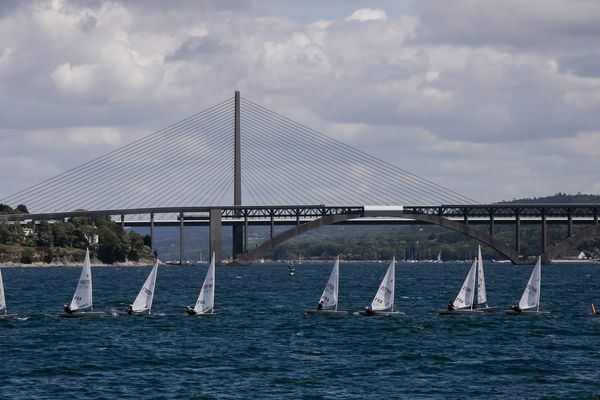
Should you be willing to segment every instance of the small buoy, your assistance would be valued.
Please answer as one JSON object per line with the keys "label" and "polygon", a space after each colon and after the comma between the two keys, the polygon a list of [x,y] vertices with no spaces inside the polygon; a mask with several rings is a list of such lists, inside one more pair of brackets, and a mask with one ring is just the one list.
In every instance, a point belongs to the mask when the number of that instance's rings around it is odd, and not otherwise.
{"label": "small buoy", "polygon": [[596,311],[595,306],[593,303],[591,305],[592,315],[596,315]]}

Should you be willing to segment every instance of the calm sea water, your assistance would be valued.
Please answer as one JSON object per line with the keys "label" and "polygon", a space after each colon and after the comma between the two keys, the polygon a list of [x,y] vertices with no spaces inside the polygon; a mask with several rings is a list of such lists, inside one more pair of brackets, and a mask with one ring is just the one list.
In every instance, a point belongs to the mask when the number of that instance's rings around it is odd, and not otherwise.
{"label": "calm sea water", "polygon": [[[14,321],[0,321],[0,399],[118,399],[163,398],[209,399],[264,398],[351,399],[378,398],[524,398],[528,399],[563,398],[600,399],[600,318],[590,317],[590,302],[600,303],[600,265],[550,265],[542,267],[542,309],[553,312],[547,317],[504,316],[503,309],[518,302],[533,267],[502,264],[485,265],[489,303],[501,307],[497,312],[475,316],[439,316],[435,313],[456,295],[469,268],[469,264],[397,264],[396,307],[408,314],[399,318],[384,318],[303,316],[303,309],[314,307],[329,276],[331,264],[296,266],[296,276],[289,276],[285,265],[261,265],[249,267],[218,267],[216,274],[217,283],[216,302],[219,314],[213,317],[187,317],[183,307],[195,303],[207,266],[160,268],[152,316],[62,319],[55,316],[70,300],[80,273],[80,268],[4,268],[3,272],[8,309],[28,318]],[[136,295],[150,268],[93,267],[95,310],[122,310]],[[341,264],[340,309],[358,310],[370,303],[388,264]]]}

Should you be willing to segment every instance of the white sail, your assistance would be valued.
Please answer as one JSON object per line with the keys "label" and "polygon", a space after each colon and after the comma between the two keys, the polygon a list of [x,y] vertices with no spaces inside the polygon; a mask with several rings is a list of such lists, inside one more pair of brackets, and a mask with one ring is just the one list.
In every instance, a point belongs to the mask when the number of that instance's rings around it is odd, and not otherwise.
{"label": "white sail", "polygon": [[487,302],[486,288],[485,281],[481,251],[480,245],[478,250],[477,271],[477,292],[478,304],[486,304]]}
{"label": "white sail", "polygon": [[158,258],[153,268],[147,278],[144,284],[133,303],[132,308],[133,312],[143,312],[147,311],[150,313],[152,305],[155,286],[157,274],[158,264]]}
{"label": "white sail", "polygon": [[538,260],[533,270],[527,285],[519,303],[519,308],[523,310],[534,308],[539,311],[539,304],[541,284],[541,257],[538,257]]}
{"label": "white sail", "polygon": [[212,313],[214,308],[214,301],[215,279],[215,254],[213,253],[209,267],[203,285],[196,303],[194,309],[195,312],[199,314]]}
{"label": "white sail", "polygon": [[326,286],[323,292],[319,302],[323,305],[324,308],[328,308],[335,307],[337,312],[338,295],[339,277],[339,255],[336,259],[335,263]]}
{"label": "white sail", "polygon": [[70,305],[70,309],[73,311],[85,308],[92,307],[92,282],[91,267],[89,255],[89,249],[86,249],[86,253],[81,274],[78,283],[77,287]]}
{"label": "white sail", "polygon": [[477,265],[477,260],[472,265],[459,293],[453,303],[454,308],[458,309],[468,307],[472,307],[474,295],[475,283],[475,277]]}
{"label": "white sail", "polygon": [[4,290],[3,281],[1,271],[0,272],[0,314],[5,314],[7,313],[6,306]]}
{"label": "white sail", "polygon": [[436,261],[436,262],[440,263],[444,262],[443,261],[441,257],[441,251],[439,251],[438,254]]}
{"label": "white sail", "polygon": [[393,310],[394,303],[395,275],[395,259],[394,257],[390,264],[386,274],[383,279],[379,288],[373,300],[371,305],[371,309],[375,311],[379,311],[389,309]]}

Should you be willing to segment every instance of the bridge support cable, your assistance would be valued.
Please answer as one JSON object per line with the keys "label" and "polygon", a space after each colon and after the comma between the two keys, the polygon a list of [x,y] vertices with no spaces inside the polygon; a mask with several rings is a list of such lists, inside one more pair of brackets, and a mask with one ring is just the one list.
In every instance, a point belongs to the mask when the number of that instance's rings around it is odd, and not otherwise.
{"label": "bridge support cable", "polygon": [[[147,152],[145,157],[140,159],[137,164],[128,168],[126,167],[115,173],[113,179],[104,179],[104,185],[99,185],[96,190],[109,192],[93,200],[98,208],[104,208],[108,206],[99,202],[106,199],[108,194],[112,196],[111,201],[116,201],[127,204],[129,199],[138,198],[140,192],[153,194],[154,205],[163,205],[158,202],[161,196],[177,192],[173,186],[182,180],[186,182],[194,182],[189,179],[197,177],[197,169],[202,163],[206,164],[207,156],[200,160],[194,155],[206,153],[206,144],[199,142],[193,138],[184,137],[169,146],[156,147],[157,154],[151,154]],[[206,139],[217,144],[217,148],[221,149],[222,142],[220,143],[219,135],[223,130],[222,126],[206,126]],[[170,186],[169,190],[164,190],[164,184]],[[222,156],[226,155],[226,149],[222,149]],[[169,171],[177,171],[171,175]],[[216,155],[210,154],[209,159]],[[224,119],[221,124],[225,123]]]}
{"label": "bridge support cable", "polygon": [[[395,173],[398,170],[405,174],[411,179],[421,180],[439,187],[446,192],[456,194],[456,193],[417,176],[405,170],[400,169],[390,164],[386,163],[358,150],[335,140],[319,132],[306,127],[305,126],[281,116],[274,112],[256,104],[248,100],[244,99],[247,102],[256,110],[262,110],[269,116],[266,118],[274,119],[284,126],[283,130],[296,130],[297,132],[310,133],[319,138],[324,142],[332,142],[339,147],[347,150],[341,153],[345,153],[349,151],[354,152],[357,158],[365,157],[369,160],[385,164],[389,167],[395,168]],[[474,201],[461,195],[457,195],[461,198],[470,202]],[[316,144],[319,140],[315,140],[311,141]],[[273,114],[276,117],[272,117]]]}
{"label": "bridge support cable", "polygon": [[[295,160],[284,151],[264,148],[263,150],[252,150],[246,149],[245,152],[251,158],[257,161],[247,163],[247,170],[251,176],[256,176],[257,182],[265,182],[261,185],[263,196],[272,200],[266,204],[281,204],[273,202],[279,197],[276,193],[278,188],[285,188],[289,193],[285,196],[288,200],[284,203],[291,204],[298,203],[297,198],[315,197],[319,196],[319,188],[316,184],[308,185],[302,180],[301,173],[307,171],[303,166],[311,163],[305,159],[301,164]],[[271,154],[271,159],[275,165],[266,165],[260,159],[266,156],[267,154]],[[246,137],[245,144],[252,144],[257,143],[252,139]],[[336,189],[330,186],[321,188],[322,193],[328,190]],[[276,165],[284,165],[288,165],[289,171],[285,171],[285,167],[277,167]],[[346,203],[352,203],[351,199],[346,198]],[[344,196],[344,191],[341,191],[340,198]],[[341,200],[340,202],[335,204],[342,204]]]}
{"label": "bridge support cable", "polygon": [[[65,183],[84,180],[91,181],[90,176],[101,175],[97,173],[108,164],[114,164],[121,165],[120,161],[134,161],[139,154],[144,154],[150,147],[158,148],[172,137],[185,132],[191,124],[201,124],[203,120],[215,113],[221,112],[228,107],[227,100],[172,125],[106,154],[73,168],[33,186],[22,190],[10,196],[4,198],[0,201],[8,203],[15,202],[23,199],[28,200],[42,197],[53,192],[65,197]],[[26,202],[31,205],[31,200]]]}
{"label": "bridge support cable", "polygon": [[[118,208],[137,207],[144,205],[140,200],[149,199],[148,205],[157,206],[151,201],[161,195],[177,193],[172,186],[187,177],[190,184],[196,182],[204,162],[206,168],[206,157],[216,157],[223,163],[232,156],[224,143],[223,127],[230,122],[229,112],[233,108],[230,101],[226,101],[173,125],[50,179],[3,199],[3,202],[17,202],[28,205],[31,210],[47,212],[59,210],[115,208],[115,201],[121,201]],[[105,204],[100,200],[110,200]]]}
{"label": "bridge support cable", "polygon": [[[82,209],[93,205],[99,208],[110,208],[110,202],[117,202],[121,204],[126,204],[132,202],[138,197],[141,190],[146,191],[151,190],[155,192],[153,199],[153,206],[162,206],[166,204],[173,204],[176,196],[180,195],[180,189],[185,188],[189,191],[201,184],[198,172],[206,173],[201,169],[210,166],[214,172],[218,171],[219,167],[210,163],[228,154],[225,148],[219,152],[209,153],[206,157],[196,158],[192,155],[206,153],[205,146],[187,142],[178,144],[185,147],[185,151],[189,153],[189,157],[180,157],[176,154],[183,149],[167,149],[160,157],[160,168],[146,169],[150,165],[154,164],[153,160],[149,159],[130,171],[126,171],[129,175],[118,173],[114,179],[107,179],[105,183],[96,189],[106,192],[97,198],[90,200],[95,203],[83,205]],[[217,127],[215,131],[209,131],[216,136],[214,142],[218,149],[227,143],[223,138],[217,139],[224,131],[224,127]],[[121,188],[121,196],[115,198],[110,189],[110,185]],[[170,190],[158,191],[165,185],[169,186]],[[167,171],[175,171],[175,174],[168,174]]]}
{"label": "bridge support cable", "polygon": [[54,182],[69,174],[75,172],[84,173],[89,172],[89,168],[97,167],[97,162],[102,160],[107,157],[116,156],[125,154],[132,148],[140,145],[140,143],[150,141],[156,139],[160,140],[160,137],[173,130],[178,129],[191,121],[196,120],[221,108],[228,105],[229,101],[225,100],[185,119],[155,132],[155,133],[132,142],[124,146],[63,172],[53,177],[47,179],[37,184],[21,190],[12,195],[0,200],[1,201],[9,201],[17,196],[24,195],[36,190],[49,186],[54,186]]}
{"label": "bridge support cable", "polygon": [[[164,184],[170,186],[170,190],[159,193],[154,200],[155,204],[162,206],[166,206],[179,203],[183,193],[189,198],[195,195],[189,204],[211,204],[208,202],[202,202],[198,199],[208,196],[207,188],[212,187],[216,180],[227,180],[226,171],[218,165],[208,166],[205,163],[216,161],[219,157],[215,154],[189,164],[186,170],[175,172],[172,177],[163,177],[161,182],[155,184],[159,185]],[[134,201],[135,193],[129,196],[130,201]]]}
{"label": "bridge support cable", "polygon": [[[268,126],[255,121],[254,117],[246,117],[245,126],[251,125],[253,132],[261,132],[259,140],[271,144],[270,152],[281,156],[283,161],[287,158],[295,161],[294,168],[296,172],[303,172],[305,177],[310,177],[311,182],[304,183],[310,189],[319,188],[323,191],[333,191],[338,194],[344,194],[338,196],[341,200],[334,202],[327,202],[332,204],[352,203],[356,204],[365,203],[366,196],[370,196],[366,204],[397,203],[399,199],[403,203],[423,204],[431,201],[421,198],[409,197],[402,191],[396,189],[396,196],[391,196],[383,190],[384,186],[372,183],[370,178],[366,183],[363,176],[373,177],[377,174],[369,167],[349,157],[341,155],[313,142],[303,143],[301,134],[293,135],[289,138],[282,137],[280,128]],[[358,182],[365,188],[361,192],[357,192],[354,184]],[[305,149],[304,154],[293,153],[299,148]],[[382,176],[387,182],[389,177]],[[360,200],[352,199],[357,197],[358,193]],[[364,187],[371,184],[372,188]],[[265,133],[271,135],[266,137]]]}
{"label": "bridge support cable", "polygon": [[[286,118],[242,97],[242,125],[245,130],[249,119],[256,130],[271,134],[270,140],[275,136],[288,142],[287,148],[291,150],[299,149],[310,150],[302,154],[297,154],[303,158],[308,153],[315,159],[320,159],[319,168],[325,168],[324,163],[343,165],[352,165],[363,169],[353,174],[361,184],[367,183],[365,192],[370,190],[369,185],[375,177],[377,190],[378,194],[387,192],[397,199],[397,191],[404,189],[405,198],[412,194],[409,202],[415,204],[429,203],[434,204],[459,202],[464,203],[475,203],[475,201],[425,179],[419,177],[407,171],[387,163]],[[347,170],[346,175],[351,174],[352,170]],[[370,173],[369,180],[363,178]]]}
{"label": "bridge support cable", "polygon": [[[365,202],[369,204],[377,204],[381,202],[389,203],[397,200],[375,190],[365,190],[362,197],[356,195],[353,179],[348,172],[352,166],[348,164],[348,160],[344,160],[344,165],[338,163],[329,170],[324,170],[328,161],[312,155],[310,150],[301,156],[292,150],[295,146],[293,142],[286,145],[277,135],[266,136],[260,132],[268,132],[269,128],[255,126],[247,117],[244,125],[246,134],[244,138],[246,146],[244,151],[250,155],[249,159],[252,160],[246,168],[261,174],[261,180],[277,178],[279,183],[276,187],[284,187],[293,189],[294,193],[300,193],[315,199],[319,198],[336,196],[336,201],[328,201],[323,203],[334,204],[359,204]],[[264,161],[268,155],[272,165],[267,165]],[[285,166],[290,170],[288,171],[278,165]]]}

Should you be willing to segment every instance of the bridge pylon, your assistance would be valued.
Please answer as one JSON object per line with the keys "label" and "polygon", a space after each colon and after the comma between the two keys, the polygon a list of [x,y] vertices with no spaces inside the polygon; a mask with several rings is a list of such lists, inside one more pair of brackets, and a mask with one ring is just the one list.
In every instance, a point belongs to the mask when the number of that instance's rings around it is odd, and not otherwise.
{"label": "bridge pylon", "polygon": [[[234,103],[234,206],[242,206],[241,177],[241,123],[240,100],[240,92],[235,90]],[[232,259],[237,260],[239,256],[245,253],[245,244],[246,228],[243,223],[233,224],[232,231]],[[241,215],[238,211],[235,216],[239,216]]]}

